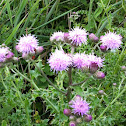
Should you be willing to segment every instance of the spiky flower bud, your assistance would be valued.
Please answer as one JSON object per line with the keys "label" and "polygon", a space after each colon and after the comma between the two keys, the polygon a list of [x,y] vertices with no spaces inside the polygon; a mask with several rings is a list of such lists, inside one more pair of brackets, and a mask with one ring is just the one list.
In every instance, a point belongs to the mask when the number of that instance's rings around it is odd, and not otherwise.
{"label": "spiky flower bud", "polygon": [[76,95],[74,99],[75,100],[81,100],[83,98],[79,95]]}
{"label": "spiky flower bud", "polygon": [[97,92],[101,95],[104,95],[106,93],[102,90],[100,90]]}
{"label": "spiky flower bud", "polygon": [[69,126],[76,126],[76,122],[74,121],[70,121],[69,124]]}
{"label": "spiky flower bud", "polygon": [[38,46],[36,49],[36,53],[38,53],[38,54],[42,52],[44,49],[42,46]]}
{"label": "spiky flower bud", "polygon": [[75,120],[75,116],[71,115],[70,117],[69,115],[69,119],[70,121],[74,121]]}
{"label": "spiky flower bud", "polygon": [[77,118],[76,121],[76,123],[79,123],[77,124],[82,123],[82,118]]}
{"label": "spiky flower bud", "polygon": [[90,115],[85,115],[84,120],[86,122],[90,122],[92,120],[92,116]]}
{"label": "spiky flower bud", "polygon": [[118,84],[114,83],[113,82],[113,86],[116,86]]}
{"label": "spiky flower bud", "polygon": [[98,42],[99,38],[94,34],[92,32],[89,36],[89,38],[91,41]]}
{"label": "spiky flower bud", "polygon": [[126,71],[126,66],[121,66],[121,70]]}
{"label": "spiky flower bud", "polygon": [[22,56],[23,59],[28,59],[29,55],[30,54],[23,53]]}
{"label": "spiky flower bud", "polygon": [[105,45],[100,45],[100,47],[101,51],[105,52],[107,50],[107,46]]}
{"label": "spiky flower bud", "polygon": [[98,70],[98,66],[97,63],[93,62],[89,65],[89,69],[90,73],[94,73]]}
{"label": "spiky flower bud", "polygon": [[71,115],[71,110],[69,109],[64,109],[64,112],[63,110],[64,115],[69,116]]}
{"label": "spiky flower bud", "polygon": [[101,79],[105,78],[105,74],[101,71],[97,71],[95,74],[95,77],[99,79]]}

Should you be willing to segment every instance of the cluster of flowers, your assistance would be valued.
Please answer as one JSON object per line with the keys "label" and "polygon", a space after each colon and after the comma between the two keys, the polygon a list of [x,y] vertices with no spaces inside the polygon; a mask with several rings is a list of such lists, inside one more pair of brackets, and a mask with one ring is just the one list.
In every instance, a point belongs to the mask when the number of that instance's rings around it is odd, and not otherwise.
{"label": "cluster of flowers", "polygon": [[[22,37],[20,37],[19,42],[18,44],[17,42],[16,49],[16,50],[21,53],[22,53],[22,58],[27,59],[32,56],[36,54],[40,54],[43,50],[43,47],[42,46],[38,46],[38,41],[35,36],[34,36],[30,34]],[[14,55],[9,48],[9,46],[8,48],[5,44],[1,44],[3,45],[0,45],[0,67],[2,67],[6,64],[12,61],[18,61],[18,58],[16,57],[14,57]]]}
{"label": "cluster of flowers", "polygon": [[48,62],[52,70],[57,71],[55,72],[66,70],[71,66],[73,66],[74,67],[82,70],[89,69],[91,73],[93,73],[97,71],[98,69],[99,68],[103,66],[103,59],[92,54],[88,55],[84,53],[77,53],[73,55],[69,54],[67,54],[62,50],[60,50],[56,49],[54,53],[53,52],[48,61]]}
{"label": "cluster of flowers", "polygon": [[[61,32],[54,32],[50,38],[50,41],[53,42],[66,42],[71,44],[72,45],[76,46],[80,46],[83,44],[81,43],[86,44],[87,44],[87,36],[88,34],[85,29],[82,29],[78,27],[77,27],[73,29],[67,33]],[[111,50],[119,48],[121,46],[122,42],[122,36],[120,35],[115,34],[117,33],[111,32],[109,30],[109,32],[105,34],[106,35],[100,37],[101,47],[100,45],[101,50],[105,51],[103,50],[113,49]],[[92,33],[90,34],[89,35],[89,39],[95,42],[98,42],[99,40],[100,39],[96,36],[94,36],[96,35]]]}
{"label": "cluster of flowers", "polygon": [[3,45],[0,45],[0,67],[2,67],[6,64],[12,61],[16,61],[19,59],[13,56],[15,55],[11,52],[11,51],[9,47],[5,46],[5,44],[1,44]]}
{"label": "cluster of flowers", "polygon": [[90,107],[89,106],[89,102],[88,104],[85,100],[84,101],[80,95],[76,95],[74,99],[69,102],[70,109],[71,107],[72,109],[73,110],[69,109],[64,109],[63,113],[65,114],[63,115],[69,116],[69,121],[70,119],[69,126],[76,126],[78,124],[84,122],[82,121],[89,122],[92,120],[92,116],[88,114],[89,112]]}

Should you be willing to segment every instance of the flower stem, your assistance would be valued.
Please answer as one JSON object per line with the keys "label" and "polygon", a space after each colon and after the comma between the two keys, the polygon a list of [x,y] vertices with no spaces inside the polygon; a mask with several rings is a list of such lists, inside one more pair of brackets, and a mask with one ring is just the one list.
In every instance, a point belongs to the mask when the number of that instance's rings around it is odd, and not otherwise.
{"label": "flower stem", "polygon": [[100,115],[96,120],[99,120],[107,110],[119,97],[124,93],[126,89],[126,84],[124,88],[121,92],[120,92],[114,100],[108,105]]}
{"label": "flower stem", "polygon": [[87,81],[90,77],[90,76],[81,82],[73,84],[70,85],[72,86],[77,86],[82,84]]}
{"label": "flower stem", "polygon": [[20,92],[12,80],[12,84],[16,90],[19,97],[22,103],[25,108],[27,118],[28,126],[31,126],[30,116],[29,115],[28,108],[26,108],[26,106],[23,100],[22,99]]}
{"label": "flower stem", "polygon": [[[36,90],[40,90],[37,86],[34,81],[25,76],[21,73],[15,68],[14,69],[17,73],[28,81],[33,85]],[[11,70],[13,71],[12,68]]]}
{"label": "flower stem", "polygon": [[[70,100],[71,88],[70,87],[72,84],[72,67],[73,66],[69,67],[68,74],[69,79],[69,83],[67,93],[66,95],[68,100],[69,102]],[[71,51],[72,56],[74,52],[74,46],[72,46]]]}
{"label": "flower stem", "polygon": [[41,72],[42,76],[44,76],[50,85],[54,87],[55,89],[63,94],[65,94],[67,93],[63,91],[58,88],[51,82],[42,69],[40,69],[32,59],[31,60],[34,64],[37,69]]}
{"label": "flower stem", "polygon": [[7,87],[4,82],[3,79],[2,74],[1,77],[2,83],[5,89],[7,90]]}

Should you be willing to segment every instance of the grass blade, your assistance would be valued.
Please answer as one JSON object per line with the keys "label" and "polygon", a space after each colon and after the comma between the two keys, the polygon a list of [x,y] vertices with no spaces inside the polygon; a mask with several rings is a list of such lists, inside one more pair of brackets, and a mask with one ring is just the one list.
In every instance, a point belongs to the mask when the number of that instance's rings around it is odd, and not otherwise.
{"label": "grass blade", "polygon": [[6,0],[6,6],[9,17],[12,27],[13,27],[12,19],[12,15],[10,7],[10,2],[9,4],[10,0]]}
{"label": "grass blade", "polygon": [[36,31],[35,30],[40,28],[54,21],[63,16],[67,14],[73,10],[81,6],[82,4],[78,6],[62,14],[51,20],[37,27],[30,31],[29,30],[30,34],[32,31]]}
{"label": "grass blade", "polygon": [[[106,25],[107,25],[108,21],[106,17],[104,20],[104,22],[98,30],[96,34],[98,36],[103,29]],[[111,14],[113,17],[115,16],[117,12],[119,12],[122,8],[123,7],[120,8]]]}
{"label": "grass blade", "polygon": [[53,5],[51,9],[46,17],[45,22],[47,22],[52,14],[53,14],[56,7],[60,1],[61,0],[56,0],[56,1]]}
{"label": "grass blade", "polygon": [[36,2],[31,9],[30,14],[29,12],[26,22],[25,20],[25,24],[24,24],[19,36],[23,33],[24,30],[27,26],[33,13],[37,6],[40,0],[37,0]]}
{"label": "grass blade", "polygon": [[26,5],[28,1],[29,0],[23,0],[22,3],[21,3],[17,13],[16,14],[14,22],[14,26],[15,28],[17,24],[21,14]]}
{"label": "grass blade", "polygon": [[5,42],[5,43],[7,46],[17,31],[20,26],[23,22],[27,15],[19,22],[19,23],[13,30],[12,32],[8,38]]}

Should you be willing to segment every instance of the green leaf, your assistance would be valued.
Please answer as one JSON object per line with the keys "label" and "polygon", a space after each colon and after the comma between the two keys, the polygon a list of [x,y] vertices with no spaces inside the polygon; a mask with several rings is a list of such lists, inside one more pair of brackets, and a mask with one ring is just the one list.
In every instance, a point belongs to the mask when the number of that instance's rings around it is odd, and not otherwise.
{"label": "green leaf", "polygon": [[12,32],[5,42],[5,43],[7,46],[10,42],[12,38],[13,38],[21,24],[22,24],[27,15],[19,22],[19,23],[13,30]]}
{"label": "green leaf", "polygon": [[2,122],[2,126],[7,126],[7,123],[4,119]]}

